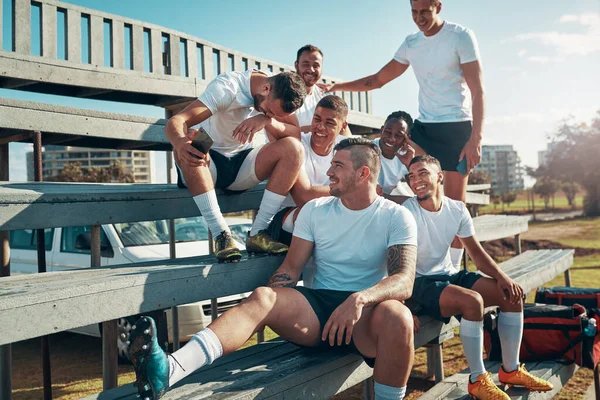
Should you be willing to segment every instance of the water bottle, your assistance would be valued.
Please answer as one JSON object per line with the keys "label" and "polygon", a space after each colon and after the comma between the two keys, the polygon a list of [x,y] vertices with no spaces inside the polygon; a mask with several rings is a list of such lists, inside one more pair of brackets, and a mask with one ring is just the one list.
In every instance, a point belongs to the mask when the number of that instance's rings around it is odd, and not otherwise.
{"label": "water bottle", "polygon": [[594,318],[590,318],[585,328],[584,329],[584,334],[589,337],[593,337],[595,336],[597,332],[597,328],[596,321]]}

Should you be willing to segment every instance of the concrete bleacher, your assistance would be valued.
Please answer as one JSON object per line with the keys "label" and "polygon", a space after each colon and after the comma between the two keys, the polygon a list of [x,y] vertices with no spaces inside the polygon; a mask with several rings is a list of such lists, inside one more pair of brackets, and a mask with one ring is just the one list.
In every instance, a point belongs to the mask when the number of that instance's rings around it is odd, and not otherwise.
{"label": "concrete bleacher", "polygon": [[[240,70],[257,66],[276,72],[290,67],[225,48],[174,30],[54,0],[40,0],[43,43],[41,56],[31,55],[31,1],[14,0],[14,51],[0,50],[0,61],[4,68],[0,76],[0,87],[66,96],[163,106],[168,111],[197,97],[215,75],[231,68]],[[0,279],[0,350],[9,348],[10,343],[49,334],[92,323],[109,323],[117,318],[248,291],[263,284],[282,261],[281,257],[246,257],[238,264],[217,264],[212,256],[207,256],[28,276],[4,277]],[[198,212],[187,190],[177,189],[174,185],[26,183],[0,182],[0,241],[7,243],[9,230],[104,224],[196,216]],[[172,399],[210,395],[221,398],[288,397],[326,398],[372,376],[372,371],[358,356],[310,351],[281,341],[272,341],[237,352],[192,375],[168,396]],[[41,132],[42,144],[49,144],[116,149],[171,150],[164,133],[165,119],[110,113],[17,100],[0,99],[0,179],[8,180],[8,142],[34,142],[33,132]],[[527,253],[503,264],[503,268],[520,271],[519,280],[526,287],[534,287],[569,269],[572,253],[544,251]],[[421,331],[415,337],[415,347],[428,346],[429,363],[437,381],[443,379],[441,342],[452,336],[456,320],[445,326],[428,318],[421,318]],[[372,114],[371,93],[337,93],[350,104],[349,121],[353,134],[372,133],[382,125],[383,119]],[[479,240],[490,240],[519,234],[527,229],[527,222],[515,217],[486,216],[474,219]],[[260,185],[240,195],[231,196],[219,195],[221,211],[230,212],[257,209],[265,186]],[[65,39],[56,36],[56,12],[65,12],[68,38],[66,60],[57,59],[56,45]],[[116,386],[116,354],[106,351],[104,362],[105,389]],[[89,18],[90,40],[90,63],[82,62],[81,19],[83,15]],[[473,204],[489,204],[489,195],[480,192],[490,187],[470,186],[467,201]],[[0,399],[10,399],[10,368],[0,368]],[[94,396],[101,399],[135,397],[130,385]],[[106,20],[111,24],[111,62],[105,63],[103,25]],[[125,69],[123,29],[131,29],[131,69]],[[9,271],[7,248],[0,243],[0,266],[3,272]],[[144,32],[150,37],[151,54],[144,53]],[[99,250],[92,246],[91,266]],[[1,351],[2,365],[6,365],[6,352]],[[213,53],[218,59],[216,71],[213,65]],[[324,77],[325,82],[334,82],[336,78]]]}

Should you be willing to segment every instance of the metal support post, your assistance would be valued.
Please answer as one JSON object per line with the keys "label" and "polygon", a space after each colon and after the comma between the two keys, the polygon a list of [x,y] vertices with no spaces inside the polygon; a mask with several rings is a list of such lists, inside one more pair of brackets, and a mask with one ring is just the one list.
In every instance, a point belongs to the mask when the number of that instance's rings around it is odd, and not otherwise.
{"label": "metal support post", "polygon": [[[117,339],[118,335],[117,320],[110,320],[102,323],[102,339],[103,381],[103,390],[106,390],[117,387],[118,367]],[[91,268],[101,267],[101,225],[91,225]]]}
{"label": "metal support post", "polygon": [[[11,344],[0,346],[0,399],[12,400],[12,359]],[[0,277],[10,276],[10,258],[9,235],[9,231],[2,231],[0,234]],[[0,144],[0,181],[9,181],[9,143]]]}
{"label": "metal support post", "polygon": [[370,377],[364,381],[363,391],[365,400],[374,400],[374,379],[372,376]]}
{"label": "metal support post", "polygon": [[564,272],[565,282],[565,286],[567,287],[571,287],[571,273],[570,269],[568,269]]}
{"label": "metal support post", "polygon": [[[49,336],[41,336],[42,367],[43,373],[43,387],[44,399],[47,400],[52,399],[51,365],[50,363],[49,344]],[[34,174],[36,182],[41,182],[43,179],[42,168],[42,134],[40,131],[36,131],[33,136],[34,148]],[[44,229],[36,229],[37,249],[38,273],[46,273],[46,257]]]}
{"label": "metal support post", "polygon": [[518,255],[522,254],[522,245],[521,241],[520,234],[516,234],[515,237],[515,243],[516,255]]}
{"label": "metal support post", "polygon": [[[173,347],[173,351],[177,351],[180,347],[180,342],[178,309],[176,305],[171,308],[172,325]],[[169,249],[170,259],[176,259],[176,246],[175,227],[175,223],[174,219],[168,220],[169,238]],[[171,173],[173,167],[172,152],[166,152],[167,164],[167,183],[172,184]]]}
{"label": "metal support post", "polygon": [[438,383],[444,379],[443,361],[442,352],[442,344],[429,344],[425,346],[427,350],[427,371],[428,376],[434,376],[434,382]]}

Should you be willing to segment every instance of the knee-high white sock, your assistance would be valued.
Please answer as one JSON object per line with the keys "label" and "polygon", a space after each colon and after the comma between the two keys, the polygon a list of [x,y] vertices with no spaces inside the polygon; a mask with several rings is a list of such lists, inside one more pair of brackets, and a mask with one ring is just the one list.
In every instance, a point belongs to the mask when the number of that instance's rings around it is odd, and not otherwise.
{"label": "knee-high white sock", "polygon": [[500,312],[498,319],[498,334],[500,339],[502,352],[502,361],[503,367],[506,372],[510,372],[515,370],[518,368],[520,348],[523,331],[523,312]]}
{"label": "knee-high white sock", "polygon": [[375,400],[402,400],[406,393],[406,386],[402,387],[395,387],[382,384],[375,382],[374,387],[375,396]]}
{"label": "knee-high white sock", "polygon": [[204,365],[208,365],[218,358],[222,356],[222,346],[220,341],[213,331],[209,328],[205,328],[192,337],[192,339],[183,347],[169,356],[169,386],[173,386],[176,383]]}
{"label": "knee-high white sock", "polygon": [[258,232],[267,228],[274,216],[280,209],[281,205],[286,197],[265,189],[257,215],[250,232],[250,236],[255,236]]}
{"label": "knee-high white sock", "polygon": [[463,248],[452,248],[451,246],[450,251],[451,261],[455,268],[460,269],[461,266],[461,262],[464,250]]}
{"label": "knee-high white sock", "polygon": [[460,336],[464,351],[470,370],[470,377],[472,382],[474,382],[478,376],[486,372],[483,360],[483,321],[470,321],[462,318],[460,324]]}
{"label": "knee-high white sock", "polygon": [[225,231],[229,232],[229,228],[220,210],[215,191],[211,190],[206,193],[195,196],[193,198],[197,206],[205,220],[212,234],[215,239],[221,232]]}

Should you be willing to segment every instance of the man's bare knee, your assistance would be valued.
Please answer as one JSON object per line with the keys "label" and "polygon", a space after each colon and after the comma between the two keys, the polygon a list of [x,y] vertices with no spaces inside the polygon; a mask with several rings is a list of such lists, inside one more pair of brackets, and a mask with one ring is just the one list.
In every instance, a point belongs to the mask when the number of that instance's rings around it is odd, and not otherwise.
{"label": "man's bare knee", "polygon": [[468,320],[475,321],[479,321],[483,319],[484,309],[484,302],[482,297],[479,293],[472,290],[465,290],[461,295],[461,311],[462,317]]}
{"label": "man's bare knee", "polygon": [[388,300],[379,304],[374,308],[372,320],[372,330],[378,334],[381,339],[405,342],[413,340],[413,320],[411,312],[405,305],[398,301],[394,300]]}
{"label": "man's bare knee", "polygon": [[274,306],[277,298],[277,294],[272,288],[263,286],[255,289],[248,298],[247,302],[250,302],[255,304],[262,309],[267,310],[271,310]]}

